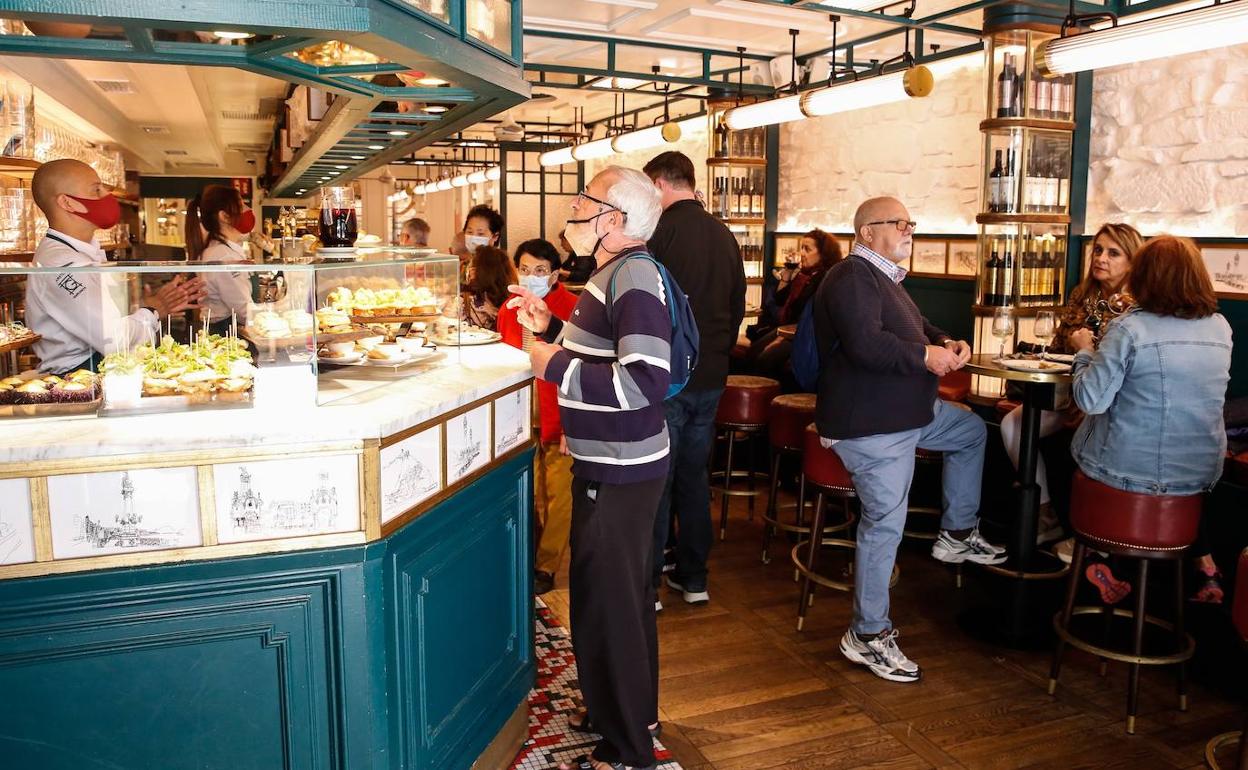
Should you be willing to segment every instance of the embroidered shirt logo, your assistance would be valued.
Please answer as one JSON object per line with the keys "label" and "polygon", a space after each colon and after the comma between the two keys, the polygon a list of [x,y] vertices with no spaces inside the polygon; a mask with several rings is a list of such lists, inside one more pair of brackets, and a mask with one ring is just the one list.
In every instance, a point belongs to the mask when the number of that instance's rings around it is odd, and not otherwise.
{"label": "embroidered shirt logo", "polygon": [[72,297],[77,298],[85,289],[85,285],[68,273],[57,275],[56,285],[68,293]]}

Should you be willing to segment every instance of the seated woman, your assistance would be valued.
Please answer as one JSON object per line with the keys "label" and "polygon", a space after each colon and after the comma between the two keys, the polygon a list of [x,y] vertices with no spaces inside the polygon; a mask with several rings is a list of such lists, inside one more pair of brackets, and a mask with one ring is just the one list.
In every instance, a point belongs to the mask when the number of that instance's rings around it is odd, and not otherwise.
{"label": "seated woman", "polygon": [[487,245],[479,247],[474,251],[462,297],[462,319],[482,328],[494,331],[496,327],[499,310],[509,295],[508,285],[517,284],[517,274],[510,258],[502,250]]}
{"label": "seated woman", "polygon": [[[1089,273],[1071,293],[1069,301],[1059,315],[1059,325],[1050,350],[1056,353],[1074,353],[1069,339],[1078,330],[1091,328],[1097,334],[1104,331],[1106,324],[1129,308],[1134,303],[1125,287],[1134,256],[1144,243],[1143,238],[1135,228],[1128,224],[1106,223],[1094,235]],[[1040,543],[1061,538],[1060,523],[1051,508],[1050,490],[1045,462],[1042,457],[1038,459],[1036,479],[1040,489]],[[1000,429],[1005,448],[1016,470],[1019,464],[1022,407],[1018,406],[1002,419]],[[1040,436],[1044,438],[1054,434],[1065,425],[1076,424],[1081,416],[1076,407],[1062,411],[1042,410]],[[1073,540],[1061,544],[1057,553],[1067,561],[1073,546]]]}
{"label": "seated woman", "polygon": [[[834,237],[819,229],[815,229],[802,236],[799,249],[800,262],[795,269],[779,269],[776,274],[780,281],[774,295],[774,317],[777,326],[797,323],[828,269],[843,257],[839,243]],[[790,356],[792,340],[780,338],[774,326],[754,339],[746,356],[745,363],[747,371],[765,376],[777,377],[782,374]]]}
{"label": "seated woman", "polygon": [[[1231,360],[1232,342],[1230,324],[1217,311],[1217,299],[1197,246],[1186,238],[1162,236],[1149,240],[1136,255],[1127,284],[1137,306],[1109,324],[1097,348],[1092,329],[1080,329],[1069,337],[1074,350],[1073,397],[1086,416],[1075,435],[1071,453],[1081,471],[1089,478],[1120,490],[1157,495],[1191,495],[1210,491],[1221,475],[1226,444],[1223,410]],[[1085,572],[1109,602],[1118,601],[1130,587],[1114,579],[1104,564],[1094,563]]]}

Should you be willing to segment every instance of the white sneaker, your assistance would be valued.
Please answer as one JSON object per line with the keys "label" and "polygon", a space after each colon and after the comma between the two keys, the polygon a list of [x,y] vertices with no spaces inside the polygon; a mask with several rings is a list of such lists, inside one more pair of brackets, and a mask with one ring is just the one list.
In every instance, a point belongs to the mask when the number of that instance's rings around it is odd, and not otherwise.
{"label": "white sneaker", "polygon": [[852,662],[867,666],[876,676],[890,681],[906,683],[918,681],[921,677],[921,669],[901,652],[896,642],[898,635],[897,629],[891,629],[870,640],[863,640],[851,629],[845,633],[840,643],[840,649],[843,655]]}
{"label": "white sneaker", "polygon": [[682,593],[682,597],[686,603],[696,605],[709,603],[709,592],[705,590],[699,591],[686,591],[681,584],[677,583],[670,574],[665,576],[665,581],[669,587]]}
{"label": "white sneaker", "polygon": [[656,614],[663,610],[663,606],[660,600],[656,599],[654,605]]}
{"label": "white sneaker", "polygon": [[1073,552],[1075,544],[1074,538],[1070,537],[1057,543],[1053,546],[1052,551],[1059,560],[1068,565],[1072,564],[1073,558]]}
{"label": "white sneaker", "polygon": [[1008,558],[1005,549],[994,545],[985,540],[976,526],[965,540],[958,540],[942,529],[938,538],[933,545],[931,553],[934,558],[945,563],[958,564],[967,561],[980,564],[1000,564]]}

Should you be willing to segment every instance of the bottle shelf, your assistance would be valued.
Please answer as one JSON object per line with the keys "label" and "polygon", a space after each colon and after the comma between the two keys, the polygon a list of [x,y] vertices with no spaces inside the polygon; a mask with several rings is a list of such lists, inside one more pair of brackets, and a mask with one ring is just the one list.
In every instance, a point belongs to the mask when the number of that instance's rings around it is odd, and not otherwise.
{"label": "bottle shelf", "polygon": [[765,218],[759,217],[730,217],[726,218],[719,218],[726,224],[759,225],[765,225],[766,221]]}
{"label": "bottle shelf", "polygon": [[1031,213],[981,213],[976,215],[976,223],[990,225],[1005,224],[1039,224],[1068,225],[1071,217],[1067,214]]}
{"label": "bottle shelf", "polygon": [[765,167],[767,164],[767,158],[750,157],[736,158],[711,157],[706,160],[708,166],[748,166]]}
{"label": "bottle shelf", "polygon": [[[1032,306],[1024,305],[1019,306],[1011,306],[1013,314],[1018,317],[1032,317],[1043,311],[1057,312],[1063,309],[1063,305],[1036,305]],[[971,307],[973,315],[979,317],[990,316],[1001,306],[995,305],[988,305],[976,304]]]}
{"label": "bottle shelf", "polygon": [[989,118],[984,120],[979,124],[979,128],[983,132],[1007,129],[1026,128],[1045,130],[1066,131],[1074,131],[1075,125],[1073,121],[1032,118]]}
{"label": "bottle shelf", "polygon": [[4,156],[0,156],[0,174],[23,179],[30,179],[38,168],[42,166],[42,162],[29,158],[25,158]]}

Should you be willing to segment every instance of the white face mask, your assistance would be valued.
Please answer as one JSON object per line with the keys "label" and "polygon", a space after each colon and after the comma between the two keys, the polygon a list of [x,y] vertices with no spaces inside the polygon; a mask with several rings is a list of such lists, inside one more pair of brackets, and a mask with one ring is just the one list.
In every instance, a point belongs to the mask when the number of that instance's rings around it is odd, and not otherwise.
{"label": "white face mask", "polygon": [[469,252],[475,252],[479,247],[489,245],[493,241],[491,237],[487,236],[465,235],[465,246]]}
{"label": "white face mask", "polygon": [[544,298],[552,287],[549,276],[528,275],[524,275],[520,277],[520,284],[539,298]]}
{"label": "white face mask", "polygon": [[590,223],[569,223],[565,230],[565,236],[575,253],[582,256],[588,256],[593,254],[599,239]]}

